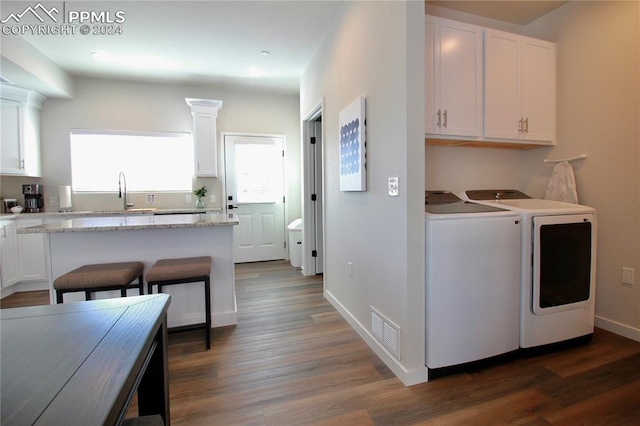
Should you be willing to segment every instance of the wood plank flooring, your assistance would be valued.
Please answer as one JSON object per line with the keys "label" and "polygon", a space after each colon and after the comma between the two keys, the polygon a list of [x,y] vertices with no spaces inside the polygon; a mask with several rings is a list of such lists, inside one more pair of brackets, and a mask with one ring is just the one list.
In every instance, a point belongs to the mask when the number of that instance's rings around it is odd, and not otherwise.
{"label": "wood plank flooring", "polygon": [[[236,266],[236,282],[238,298],[238,326],[213,329],[211,350],[206,352],[201,331],[171,335],[169,345],[171,416],[173,425],[565,425],[640,425],[640,343],[597,329],[593,341],[586,345],[545,355],[523,358],[501,365],[446,377],[408,388],[397,379],[322,296],[322,277],[304,277],[286,262],[266,262]],[[16,296],[25,304],[25,296],[12,295],[1,302],[6,308]]]}

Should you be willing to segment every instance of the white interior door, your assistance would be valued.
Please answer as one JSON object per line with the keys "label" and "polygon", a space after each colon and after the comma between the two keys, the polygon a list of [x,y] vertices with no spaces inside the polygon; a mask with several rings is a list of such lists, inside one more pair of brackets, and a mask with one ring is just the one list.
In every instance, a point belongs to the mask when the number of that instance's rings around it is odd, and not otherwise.
{"label": "white interior door", "polygon": [[239,225],[234,227],[235,263],[285,259],[284,190],[284,154],[282,137],[229,135],[224,135],[227,208],[239,217]]}

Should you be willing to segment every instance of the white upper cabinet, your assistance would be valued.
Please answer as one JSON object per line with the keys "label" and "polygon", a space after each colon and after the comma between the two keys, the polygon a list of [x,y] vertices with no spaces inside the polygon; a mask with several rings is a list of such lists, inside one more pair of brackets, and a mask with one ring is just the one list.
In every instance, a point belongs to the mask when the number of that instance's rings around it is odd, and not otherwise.
{"label": "white upper cabinet", "polygon": [[482,28],[467,24],[427,15],[425,25],[425,50],[426,61],[425,72],[426,106],[426,133],[432,136],[457,136],[478,137],[482,136],[482,101],[483,97],[482,78]]}
{"label": "white upper cabinet", "polygon": [[555,136],[555,44],[518,35],[494,30],[485,30],[484,51],[485,56],[484,73],[485,89],[484,116],[484,137],[490,139],[524,140],[533,142],[554,143]]}
{"label": "white upper cabinet", "polygon": [[217,116],[218,112],[222,107],[222,101],[217,100],[197,99],[187,98],[186,101],[191,108],[193,120],[194,158],[195,175],[199,177],[218,177],[218,162],[217,123]]}
{"label": "white upper cabinet", "polygon": [[5,174],[13,174],[20,175],[24,174],[24,138],[21,123],[25,120],[24,107],[21,103],[9,100],[0,99],[1,113],[0,117],[1,129],[1,139],[0,173]]}
{"label": "white upper cabinet", "polygon": [[0,157],[0,174],[37,177],[41,177],[40,138],[40,111],[43,97],[35,92],[10,86],[2,86],[0,90],[1,94],[0,104],[1,108],[1,132],[0,149],[2,153]]}

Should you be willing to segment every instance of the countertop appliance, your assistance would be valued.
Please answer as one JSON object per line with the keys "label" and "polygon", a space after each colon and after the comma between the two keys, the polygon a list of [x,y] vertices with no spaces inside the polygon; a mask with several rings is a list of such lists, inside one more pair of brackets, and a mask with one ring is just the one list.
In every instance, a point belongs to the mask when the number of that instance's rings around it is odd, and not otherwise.
{"label": "countertop appliance", "polygon": [[522,242],[521,253],[521,277],[520,348],[535,348],[562,342],[566,344],[573,342],[579,343],[591,338],[594,330],[596,247],[596,210],[590,207],[555,201],[532,198],[523,192],[512,190],[470,190],[460,194],[461,198],[488,206],[504,208],[517,213],[520,217]]}
{"label": "countertop appliance", "polygon": [[506,210],[463,201],[448,191],[426,191],[425,198],[426,242],[426,364],[430,378],[463,370],[473,363],[509,353],[518,350],[519,334],[519,321],[520,231],[517,213]]}
{"label": "countertop appliance", "polygon": [[29,213],[35,213],[44,211],[43,189],[42,185],[36,184],[28,184],[26,185],[22,185],[24,198],[25,198],[25,211]]}
{"label": "countertop appliance", "polygon": [[4,208],[4,212],[6,213],[10,213],[12,208],[16,206],[17,206],[17,199],[11,198],[13,199],[4,198],[3,200]]}

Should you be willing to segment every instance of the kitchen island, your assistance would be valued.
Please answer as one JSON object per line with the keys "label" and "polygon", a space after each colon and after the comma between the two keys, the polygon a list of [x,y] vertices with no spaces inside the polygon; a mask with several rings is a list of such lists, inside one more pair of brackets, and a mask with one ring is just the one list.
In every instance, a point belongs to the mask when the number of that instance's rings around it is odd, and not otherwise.
{"label": "kitchen island", "polygon": [[[49,287],[51,304],[56,303],[53,282],[56,278],[74,269],[87,264],[133,261],[142,261],[145,266],[145,273],[158,259],[204,256],[212,256],[211,283],[211,305],[212,327],[237,324],[237,314],[233,252],[233,226],[239,224],[236,214],[187,214],[183,215],[162,215],[102,217],[87,217],[71,219],[20,229],[21,234],[46,233],[50,262]],[[173,327],[204,322],[203,283],[190,283],[163,289],[172,296],[172,303],[168,313],[168,326]],[[65,302],[85,300],[83,292],[65,294]],[[96,292],[95,298],[119,297],[119,292]],[[130,294],[137,294],[137,290],[129,290]]]}

